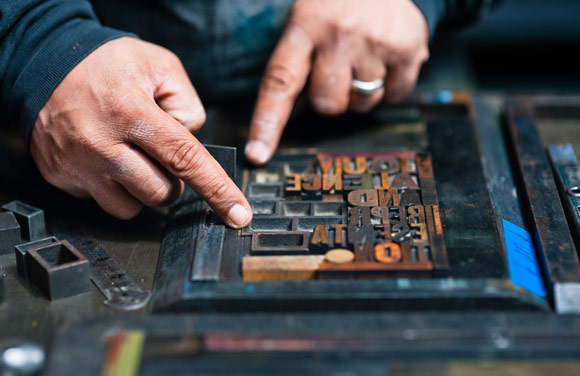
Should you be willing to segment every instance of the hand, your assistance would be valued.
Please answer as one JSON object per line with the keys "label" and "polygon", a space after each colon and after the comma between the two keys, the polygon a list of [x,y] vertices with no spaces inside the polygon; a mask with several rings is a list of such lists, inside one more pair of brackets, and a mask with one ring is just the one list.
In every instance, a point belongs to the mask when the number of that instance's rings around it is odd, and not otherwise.
{"label": "hand", "polygon": [[178,58],[166,49],[136,39],[125,37],[105,43],[80,62],[64,79],[55,90],[38,115],[31,138],[31,153],[41,173],[48,182],[77,197],[93,197],[104,210],[119,218],[128,219],[138,214],[144,205],[158,206],[170,203],[181,194],[184,182],[189,185],[213,207],[217,214],[233,227],[243,227],[249,223],[252,216],[250,207],[246,199],[220,166],[190,132],[199,129],[205,121],[205,111]]}
{"label": "hand", "polygon": [[[249,142],[246,147],[246,157],[253,163],[262,164],[269,160],[275,150],[296,98],[303,88],[309,75],[310,81],[308,92],[311,104],[317,111],[329,115],[336,115],[344,112],[349,108],[354,111],[365,112],[375,106],[383,98],[387,101],[398,101],[410,93],[414,86],[421,66],[428,58],[428,28],[422,12],[409,0],[297,0],[293,7],[284,32],[266,68],[250,128]],[[364,82],[384,78],[384,87],[371,95],[362,95],[351,90],[353,77]]]}

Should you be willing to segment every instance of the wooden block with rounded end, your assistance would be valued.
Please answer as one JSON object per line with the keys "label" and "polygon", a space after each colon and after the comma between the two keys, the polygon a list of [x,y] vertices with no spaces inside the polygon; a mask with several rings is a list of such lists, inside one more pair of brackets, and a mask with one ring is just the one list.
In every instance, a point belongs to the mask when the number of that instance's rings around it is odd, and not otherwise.
{"label": "wooden block with rounded end", "polygon": [[298,255],[294,256],[244,256],[242,262],[242,274],[244,282],[277,281],[286,281],[309,280],[316,279],[319,268],[325,259],[325,255]]}

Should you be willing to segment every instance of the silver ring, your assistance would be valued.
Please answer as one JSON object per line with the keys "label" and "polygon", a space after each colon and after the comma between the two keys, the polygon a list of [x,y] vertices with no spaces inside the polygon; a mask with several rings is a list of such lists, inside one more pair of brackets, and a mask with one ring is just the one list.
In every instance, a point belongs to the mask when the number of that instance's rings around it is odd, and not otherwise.
{"label": "silver ring", "polygon": [[354,91],[360,94],[365,95],[371,95],[380,89],[384,84],[384,79],[381,78],[373,81],[363,81],[355,79],[352,80],[352,87]]}

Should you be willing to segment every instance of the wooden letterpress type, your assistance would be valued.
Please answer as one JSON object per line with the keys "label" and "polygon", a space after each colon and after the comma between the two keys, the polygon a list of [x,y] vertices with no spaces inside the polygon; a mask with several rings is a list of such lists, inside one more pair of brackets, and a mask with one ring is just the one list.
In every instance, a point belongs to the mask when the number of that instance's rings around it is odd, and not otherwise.
{"label": "wooden letterpress type", "polygon": [[372,207],[370,212],[371,216],[371,218],[375,218],[379,219],[379,223],[384,225],[390,223],[389,220],[389,209],[386,207],[382,207],[378,206],[380,207]]}
{"label": "wooden letterpress type", "polygon": [[426,225],[423,223],[415,223],[417,224],[412,224],[410,225],[412,233],[412,242],[415,243],[424,243],[428,242],[428,235]]}
{"label": "wooden letterpress type", "polygon": [[331,174],[324,173],[322,177],[322,188],[323,192],[328,193],[341,192],[343,188],[342,183],[342,175],[338,174],[334,174],[331,178]]}
{"label": "wooden letterpress type", "polygon": [[366,157],[360,156],[354,157],[354,168],[353,163],[349,157],[342,157],[342,168],[345,174],[359,175],[365,172],[367,167],[367,162]]}
{"label": "wooden letterpress type", "polygon": [[439,214],[439,206],[425,206],[425,210],[427,229],[429,236],[429,242],[432,260],[435,269],[441,271],[442,271],[444,275],[449,267],[447,257],[446,247],[442,232],[441,220]]}
{"label": "wooden letterpress type", "polygon": [[377,173],[386,172],[390,174],[394,174],[400,172],[400,165],[399,158],[395,157],[392,157],[377,157],[372,159],[369,166],[369,173]]}
{"label": "wooden letterpress type", "polygon": [[412,243],[411,246],[411,251],[418,263],[419,262],[430,262],[430,247],[428,243]]}
{"label": "wooden letterpress type", "polygon": [[407,209],[407,215],[408,213],[407,219],[409,224],[424,223],[425,223],[425,211],[423,206],[409,206]]}
{"label": "wooden letterpress type", "polygon": [[407,173],[399,173],[394,176],[394,177],[391,183],[391,188],[404,189],[419,189],[418,185],[411,175]]}
{"label": "wooden letterpress type", "polygon": [[318,223],[314,228],[311,239],[310,246],[310,251],[321,252],[326,252],[329,248],[329,243],[328,234],[326,229],[324,225]]}
{"label": "wooden letterpress type", "polygon": [[371,220],[370,207],[350,207],[349,210],[349,216],[348,223],[356,225],[356,226],[369,225],[371,224]]}
{"label": "wooden letterpress type", "polygon": [[412,205],[417,206],[421,206],[422,204],[421,200],[420,199],[418,191],[413,189],[406,189],[401,192],[401,196],[400,205],[403,206],[410,206]]}
{"label": "wooden letterpress type", "polygon": [[417,160],[419,183],[421,188],[421,192],[422,200],[424,205],[437,205],[437,197],[436,186],[432,168],[431,157],[428,153],[424,155],[418,155]]}
{"label": "wooden letterpress type", "polygon": [[364,245],[365,243],[374,244],[374,225],[363,225],[359,227],[350,223],[347,227],[347,243],[350,245]]}
{"label": "wooden letterpress type", "polygon": [[375,186],[374,189],[381,190],[389,189],[389,180],[388,182],[389,177],[389,173],[387,172],[381,172],[380,175],[380,182],[379,186]]}
{"label": "wooden letterpress type", "polygon": [[417,261],[413,258],[413,254],[411,248],[411,243],[407,242],[403,242],[401,243],[400,244],[402,257],[402,261],[406,263],[413,263]]}
{"label": "wooden letterpress type", "polygon": [[401,172],[410,173],[416,173],[417,169],[416,162],[414,158],[403,157],[402,159],[401,157]]}
{"label": "wooden letterpress type", "polygon": [[344,229],[345,231],[347,225],[345,224],[332,224],[334,225],[330,225],[330,229],[334,231],[334,247],[345,246],[346,240],[345,242],[346,238],[347,237],[343,236]]}
{"label": "wooden letterpress type", "polygon": [[288,174],[285,179],[284,187],[285,193],[288,196],[293,196],[300,195],[301,189],[301,174]]}
{"label": "wooden letterpress type", "polygon": [[390,264],[391,263],[395,263],[400,262],[402,257],[401,248],[399,245],[393,242],[386,242],[377,244],[374,248],[375,254],[375,258],[378,262]]}
{"label": "wooden letterpress type", "polygon": [[372,176],[369,174],[364,174],[359,175],[343,175],[342,179],[343,187],[343,191],[350,191],[360,189],[372,189],[373,187],[372,180]]}
{"label": "wooden letterpress type", "polygon": [[435,226],[435,231],[436,235],[440,236],[443,234],[442,231],[442,225],[439,213],[439,206],[437,205],[433,205],[431,209],[432,209],[434,222]]}
{"label": "wooden letterpress type", "polygon": [[358,190],[355,190],[349,193],[347,198],[350,205],[355,206],[378,206],[378,200],[377,191],[370,189],[362,189]]}
{"label": "wooden letterpress type", "polygon": [[400,206],[396,207],[388,207],[389,215],[389,221],[391,224],[398,223],[406,223],[406,219],[405,208],[404,206]]}
{"label": "wooden letterpress type", "polygon": [[399,206],[399,194],[398,189],[396,189],[390,188],[392,189],[384,190],[377,190],[377,194],[379,202],[379,206],[385,207],[390,206]]}
{"label": "wooden letterpress type", "polygon": [[330,156],[323,154],[319,154],[318,153],[317,158],[322,174],[330,174],[331,172],[333,162],[333,158]]}
{"label": "wooden letterpress type", "polygon": [[401,222],[400,222],[393,225],[392,225],[391,229],[392,233],[392,239],[394,242],[401,243],[405,241],[406,239],[410,238],[410,228],[407,223]]}
{"label": "wooden letterpress type", "polygon": [[307,192],[320,191],[322,187],[322,184],[321,177],[322,176],[311,173],[307,173],[302,176],[302,190]]}
{"label": "wooden letterpress type", "polygon": [[391,240],[392,235],[391,228],[390,224],[386,224],[374,225],[374,230],[376,231],[375,238],[376,240],[380,240],[384,242],[390,242]]}
{"label": "wooden letterpress type", "polygon": [[355,256],[355,265],[359,262],[370,262],[374,261],[374,247],[373,242],[366,242],[361,244],[357,243],[353,244],[353,248]]}

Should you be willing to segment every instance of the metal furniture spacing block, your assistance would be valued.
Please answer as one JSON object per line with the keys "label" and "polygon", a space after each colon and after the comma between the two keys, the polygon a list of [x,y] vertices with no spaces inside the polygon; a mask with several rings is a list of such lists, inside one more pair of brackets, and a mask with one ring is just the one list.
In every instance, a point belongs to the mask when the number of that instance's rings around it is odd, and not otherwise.
{"label": "metal furniture spacing block", "polygon": [[33,206],[17,200],[16,200],[1,206],[4,210],[12,212],[16,218],[22,230],[22,238],[32,241],[43,238],[46,234],[44,212],[43,210]]}
{"label": "metal furniture spacing block", "polygon": [[28,274],[28,270],[26,260],[26,255],[29,249],[36,248],[45,245],[53,243],[58,242],[58,238],[54,237],[49,237],[18,245],[15,246],[15,253],[17,269],[18,273],[24,278],[27,278]]}
{"label": "metal furniture spacing block", "polygon": [[21,235],[20,226],[16,218],[12,212],[4,212],[0,214],[0,254],[6,254],[12,251],[16,245],[21,242]]}
{"label": "metal furniture spacing block", "polygon": [[67,297],[88,291],[90,287],[90,273],[88,260],[75,248],[67,240],[62,240],[57,242],[29,249],[26,255],[26,261],[28,268],[28,278],[42,291],[52,300]]}

